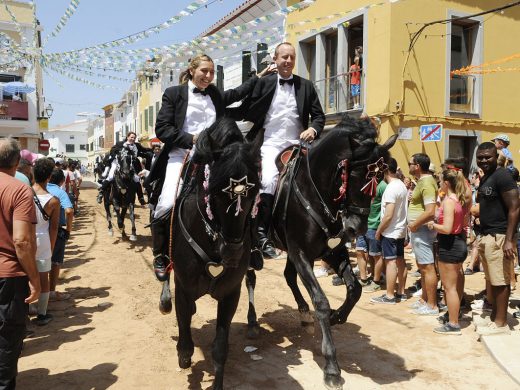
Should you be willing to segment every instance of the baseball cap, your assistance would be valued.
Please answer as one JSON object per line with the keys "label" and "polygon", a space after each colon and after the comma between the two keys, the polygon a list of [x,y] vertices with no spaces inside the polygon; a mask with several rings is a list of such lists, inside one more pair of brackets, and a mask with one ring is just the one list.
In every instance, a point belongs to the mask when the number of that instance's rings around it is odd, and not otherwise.
{"label": "baseball cap", "polygon": [[499,135],[493,139],[491,140],[493,141],[498,140],[502,140],[504,142],[509,145],[510,143],[510,138],[505,134],[501,134]]}
{"label": "baseball cap", "polygon": [[26,149],[24,149],[20,151],[20,157],[28,161],[33,165],[36,160],[38,159],[38,155]]}
{"label": "baseball cap", "polygon": [[429,168],[429,172],[431,173],[435,173],[436,171],[436,166],[432,163],[430,163]]}
{"label": "baseball cap", "polygon": [[56,158],[54,160],[56,165],[57,164],[61,164],[63,163],[63,159],[61,158]]}

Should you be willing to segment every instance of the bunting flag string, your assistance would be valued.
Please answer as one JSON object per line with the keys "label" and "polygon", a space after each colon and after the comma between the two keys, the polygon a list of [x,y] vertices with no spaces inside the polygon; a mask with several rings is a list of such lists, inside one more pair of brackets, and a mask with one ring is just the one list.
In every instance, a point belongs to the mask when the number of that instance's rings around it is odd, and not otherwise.
{"label": "bunting flag string", "polygon": [[[122,46],[135,43],[139,41],[147,38],[151,35],[156,34],[164,30],[168,29],[172,26],[177,23],[185,17],[191,15],[201,8],[207,6],[208,0],[196,0],[188,5],[175,16],[160,24],[152,27],[140,32],[132,34],[126,37],[76,50],[69,51],[68,53],[89,51],[95,49],[104,49],[106,48]],[[211,4],[215,2],[217,0],[213,0]]]}
{"label": "bunting flag string", "polygon": [[116,87],[111,85],[101,84],[92,81],[87,79],[85,79],[71,73],[58,69],[57,69],[51,65],[48,65],[47,68],[59,74],[68,78],[88,85],[99,89],[110,89],[123,91],[126,89],[124,88]]}
{"label": "bunting flag string", "polygon": [[12,12],[10,8],[5,1],[6,0],[0,0],[0,3],[3,4],[6,11],[10,17],[14,25],[16,30],[20,36],[22,42],[22,46],[28,46],[27,40],[24,34],[23,33],[21,26],[13,12]]}
{"label": "bunting flag string", "polygon": [[71,1],[64,14],[60,19],[58,23],[52,32],[46,36],[42,46],[44,47],[50,38],[51,37],[56,37],[69,20],[75,12],[79,6],[80,0],[71,0]]}
{"label": "bunting flag string", "polygon": [[487,70],[483,69],[490,66],[505,63],[511,61],[515,59],[520,59],[520,53],[512,55],[502,58],[485,63],[477,65],[470,65],[450,72],[450,76],[457,75],[480,74],[501,72],[508,71],[512,71],[516,68],[507,68],[503,69],[499,67],[495,69],[491,69]]}
{"label": "bunting flag string", "polygon": [[42,67],[42,69],[43,73],[44,73],[58,85],[58,87],[63,88],[61,89],[65,88],[57,78],[48,71],[46,67]]}
{"label": "bunting flag string", "polygon": [[[303,0],[303,1],[276,11],[271,14],[265,15],[243,24],[232,27],[226,30],[220,31],[210,35],[190,41],[175,45],[179,46],[188,46],[194,44],[200,44],[203,42],[213,42],[224,37],[230,37],[240,32],[244,33],[257,26],[260,24],[272,21],[274,16],[279,16],[284,17],[288,14],[298,10],[304,9],[314,3],[317,0]],[[45,54],[49,57],[56,56],[61,56],[69,54],[79,53],[85,55],[94,49],[103,49],[120,46],[118,40],[81,49],[64,52]],[[167,46],[168,50],[175,46]],[[159,49],[165,49],[164,48],[154,48],[148,50]],[[208,0],[197,0],[200,2]],[[127,42],[131,44],[135,42]]]}
{"label": "bunting flag string", "polygon": [[69,69],[72,71],[84,74],[93,77],[105,78],[105,79],[125,82],[129,83],[133,81],[132,79],[124,78],[121,77],[98,73],[83,69],[80,68],[75,66],[65,66],[64,64],[60,64],[54,63],[53,65],[57,68],[61,70],[65,71]]}

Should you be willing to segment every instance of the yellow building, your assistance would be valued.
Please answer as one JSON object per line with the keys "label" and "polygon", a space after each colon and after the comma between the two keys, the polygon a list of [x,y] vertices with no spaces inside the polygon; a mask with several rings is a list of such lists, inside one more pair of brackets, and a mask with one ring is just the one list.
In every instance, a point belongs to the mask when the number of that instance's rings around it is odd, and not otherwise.
{"label": "yellow building", "polygon": [[[326,112],[328,124],[336,122],[342,113],[377,115],[382,121],[380,139],[385,140],[389,135],[400,132],[400,140],[391,151],[406,174],[407,160],[413,153],[423,152],[428,154],[437,167],[447,157],[466,157],[469,167],[475,168],[474,154],[477,144],[489,140],[501,133],[507,133],[511,139],[510,150],[515,158],[520,147],[520,94],[515,90],[520,81],[520,47],[516,42],[520,34],[520,6],[477,15],[505,5],[504,1],[471,1],[387,0],[382,2],[362,0],[343,2],[328,0],[317,0],[314,4],[303,10],[289,14],[287,20],[287,40],[294,44],[297,50],[296,73],[314,81]],[[349,70],[356,56],[361,57],[361,93],[359,107],[354,107],[355,102],[351,94]],[[472,65],[485,65],[474,69],[484,70],[484,74],[467,74],[450,76],[450,71]],[[509,71],[497,71],[497,67],[509,68]],[[289,1],[289,6],[297,1]]]}
{"label": "yellow building", "polygon": [[159,72],[155,70],[154,66],[156,62],[160,62],[160,58],[149,60],[147,64],[138,74],[136,78],[138,97],[138,113],[137,134],[141,143],[148,145],[151,140],[155,138],[155,126],[157,114],[160,108],[162,93],[162,87],[159,76]]}

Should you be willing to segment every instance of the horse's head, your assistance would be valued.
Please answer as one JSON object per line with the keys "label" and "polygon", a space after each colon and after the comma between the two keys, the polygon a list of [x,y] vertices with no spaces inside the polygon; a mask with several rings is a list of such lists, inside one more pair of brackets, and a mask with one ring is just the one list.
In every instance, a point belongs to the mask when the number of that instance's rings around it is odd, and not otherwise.
{"label": "horse's head", "polygon": [[[377,143],[377,131],[369,120],[356,120],[346,116],[342,120],[323,141],[316,145],[322,150],[314,155],[327,156],[326,160],[335,162],[328,177],[333,177],[331,191],[336,199],[341,202],[346,212],[346,230],[350,237],[354,237],[366,231],[368,213],[369,215],[372,197],[369,190],[378,183],[372,181],[372,177],[383,180],[383,173],[380,166],[375,165],[378,161],[387,162],[390,156],[389,149],[396,143],[397,135],[392,136],[382,146]],[[343,190],[338,194],[338,188],[343,186]]]}
{"label": "horse's head", "polygon": [[119,165],[118,171],[120,176],[123,181],[128,181],[133,179],[134,172],[133,163],[133,159],[134,157],[132,153],[125,148],[122,148],[120,152],[118,153],[117,157],[118,167]]}
{"label": "horse's head", "polygon": [[257,197],[260,187],[259,171],[260,149],[263,133],[258,135],[254,142],[246,143],[242,134],[233,120],[226,118],[219,120],[199,136],[193,161],[199,165],[204,172],[202,188],[203,193],[199,194],[199,204],[205,204],[205,213],[217,235],[217,242],[219,254],[224,264],[230,267],[236,267],[243,254],[244,248],[244,239],[249,238],[250,219],[256,215],[256,207]]}

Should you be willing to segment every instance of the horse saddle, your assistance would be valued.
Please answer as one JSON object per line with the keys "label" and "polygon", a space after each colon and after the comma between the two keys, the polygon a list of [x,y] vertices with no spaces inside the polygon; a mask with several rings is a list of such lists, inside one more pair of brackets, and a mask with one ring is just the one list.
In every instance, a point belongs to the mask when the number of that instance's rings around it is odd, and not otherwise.
{"label": "horse saddle", "polygon": [[[287,168],[288,164],[296,157],[298,150],[298,146],[294,145],[290,145],[281,152],[280,152],[276,158],[275,163],[280,174],[283,174]],[[305,156],[307,153],[307,148],[302,147],[301,151]]]}

